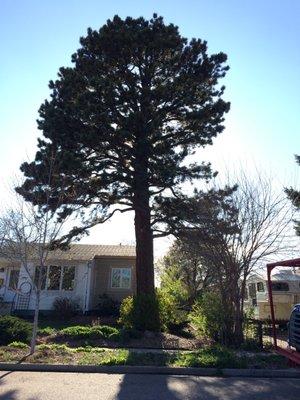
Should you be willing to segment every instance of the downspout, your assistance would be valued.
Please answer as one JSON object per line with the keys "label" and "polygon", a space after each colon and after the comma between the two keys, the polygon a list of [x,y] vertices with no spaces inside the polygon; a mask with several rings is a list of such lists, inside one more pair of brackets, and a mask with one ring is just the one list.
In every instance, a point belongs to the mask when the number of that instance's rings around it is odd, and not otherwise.
{"label": "downspout", "polygon": [[84,309],[84,313],[86,313],[87,312],[89,307],[90,289],[91,275],[91,271],[94,259],[93,258],[87,261],[87,272],[86,285],[85,296]]}

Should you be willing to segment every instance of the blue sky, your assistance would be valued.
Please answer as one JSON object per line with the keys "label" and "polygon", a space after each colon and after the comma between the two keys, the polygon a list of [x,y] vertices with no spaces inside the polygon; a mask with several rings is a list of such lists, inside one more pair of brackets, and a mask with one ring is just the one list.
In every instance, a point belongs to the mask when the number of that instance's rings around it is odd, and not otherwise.
{"label": "blue sky", "polygon": [[[204,1],[200,0],[120,1],[35,0],[1,0],[0,11],[1,52],[0,73],[0,163],[1,179],[0,201],[4,199],[7,182],[17,171],[20,163],[27,157],[31,158],[34,154],[37,134],[36,123],[38,107],[49,94],[48,81],[56,76],[59,66],[70,65],[70,56],[79,46],[79,37],[85,35],[88,26],[97,29],[116,13],[123,17],[128,15],[150,17],[155,12],[165,17],[166,22],[173,22],[179,26],[181,34],[189,38],[198,37],[207,40],[210,53],[221,51],[227,53],[230,70],[224,82],[227,88],[225,97],[231,102],[231,110],[226,119],[226,129],[210,148],[199,153],[199,157],[212,161],[214,166],[222,172],[223,165],[246,162],[250,170],[254,164],[269,171],[277,185],[296,184],[298,174],[293,155],[300,152],[300,73],[300,1],[296,0],[222,0]],[[122,216],[117,218],[105,227],[97,228],[86,241],[92,242],[108,242],[133,241],[132,216]],[[116,233],[116,227],[121,225],[125,227]]]}

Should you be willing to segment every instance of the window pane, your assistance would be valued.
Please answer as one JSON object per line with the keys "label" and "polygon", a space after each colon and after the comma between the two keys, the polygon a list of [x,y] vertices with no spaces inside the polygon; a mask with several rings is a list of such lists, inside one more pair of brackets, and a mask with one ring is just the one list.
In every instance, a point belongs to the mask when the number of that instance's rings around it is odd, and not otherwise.
{"label": "window pane", "polygon": [[9,286],[10,289],[17,289],[19,277],[19,269],[17,270],[12,270],[10,271]]}
{"label": "window pane", "polygon": [[255,285],[256,284],[252,283],[250,284],[249,285],[249,295],[252,299],[253,298],[256,296],[256,292]]}
{"label": "window pane", "polygon": [[131,269],[129,268],[123,268],[122,271],[122,276],[121,287],[125,289],[126,289],[130,288],[131,284]]}
{"label": "window pane", "polygon": [[47,289],[50,290],[59,290],[60,286],[61,271],[61,267],[57,266],[50,266],[49,269],[48,280],[48,284]]}
{"label": "window pane", "polygon": [[75,267],[71,266],[67,266],[63,267],[63,272],[62,289],[65,290],[72,290],[74,289],[75,271]]}
{"label": "window pane", "polygon": [[260,292],[264,292],[264,286],[263,282],[258,282],[257,285],[257,291]]}
{"label": "window pane", "polygon": [[111,284],[112,288],[120,288],[121,272],[121,270],[116,268],[113,268],[112,271],[112,279]]}
{"label": "window pane", "polygon": [[289,285],[285,282],[272,282],[272,290],[275,291],[289,291]]}
{"label": "window pane", "polygon": [[39,277],[41,273],[41,284],[40,288],[41,290],[45,290],[46,286],[46,282],[47,268],[46,266],[40,267],[41,266],[37,266],[35,270],[34,283],[37,288],[38,288],[39,281]]}

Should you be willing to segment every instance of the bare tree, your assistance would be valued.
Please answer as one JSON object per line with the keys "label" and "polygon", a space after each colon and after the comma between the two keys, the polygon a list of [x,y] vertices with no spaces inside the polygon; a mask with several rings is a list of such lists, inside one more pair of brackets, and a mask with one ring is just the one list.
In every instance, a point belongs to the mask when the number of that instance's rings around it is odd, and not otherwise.
{"label": "bare tree", "polygon": [[[45,190],[43,194],[42,207],[37,202],[33,204],[25,201],[23,197],[14,192],[14,205],[6,209],[0,217],[0,255],[5,258],[14,262],[19,262],[26,272],[31,282],[32,288],[35,295],[35,303],[32,335],[30,352],[34,354],[36,343],[36,339],[38,327],[41,294],[46,278],[46,274],[47,260],[50,252],[62,233],[62,229],[67,220],[61,220],[59,213],[63,198],[63,193],[56,197],[56,205],[51,197],[51,180],[55,173],[55,169],[56,161],[54,154],[49,159],[49,168],[47,176],[44,177],[44,184]],[[36,268],[30,268],[32,262],[36,263]],[[45,196],[49,199],[45,201]]]}
{"label": "bare tree", "polygon": [[[226,187],[232,187],[232,181],[236,184],[225,203],[212,201],[213,197],[205,202],[199,195],[199,200],[195,199],[199,206],[193,208],[188,206],[185,211],[182,207],[181,221],[176,220],[173,226],[169,224],[170,231],[178,237],[189,241],[198,252],[203,264],[209,268],[213,277],[213,286],[219,293],[228,315],[228,324],[225,328],[228,334],[226,340],[232,340],[239,345],[243,339],[243,333],[242,329],[244,309],[244,302],[247,278],[255,269],[260,267],[270,260],[275,260],[288,254],[291,256],[296,246],[292,223],[294,211],[283,192],[276,192],[271,178],[259,173],[253,179],[246,172],[241,170],[237,176],[226,180]],[[173,213],[169,203],[169,213]]]}
{"label": "bare tree", "polygon": [[237,229],[235,233],[225,235],[216,231],[212,237],[213,240],[204,241],[204,259],[213,265],[215,274],[223,299],[232,306],[233,324],[233,332],[236,343],[240,343],[243,339],[243,332],[242,328],[244,309],[244,302],[246,287],[246,280],[255,269],[263,267],[267,261],[273,260],[293,254],[296,249],[295,235],[292,229],[292,224],[294,212],[286,198],[282,192],[276,193],[271,178],[259,173],[254,179],[248,176],[245,171],[240,171],[238,178],[234,180],[238,186],[237,190],[232,194],[233,202],[237,210]]}

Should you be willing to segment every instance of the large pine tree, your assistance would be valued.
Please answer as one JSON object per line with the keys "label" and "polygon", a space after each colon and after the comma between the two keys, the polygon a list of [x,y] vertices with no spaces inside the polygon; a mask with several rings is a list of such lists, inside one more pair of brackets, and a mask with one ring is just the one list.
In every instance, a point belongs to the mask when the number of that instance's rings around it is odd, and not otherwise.
{"label": "large pine tree", "polygon": [[[72,57],[73,67],[60,68],[57,81],[50,81],[51,98],[40,107],[38,125],[43,137],[38,140],[38,150],[34,161],[20,166],[27,179],[21,188],[16,189],[28,200],[36,204],[43,204],[43,198],[53,198],[48,204],[57,204],[56,197],[64,193],[64,200],[60,212],[61,218],[81,211],[82,221],[81,226],[76,227],[66,236],[66,240],[78,237],[93,226],[108,219],[117,211],[134,210],[135,223],[137,266],[137,293],[152,293],[154,288],[153,243],[159,221],[155,212],[165,197],[181,195],[181,185],[184,181],[202,178],[208,179],[213,175],[209,165],[204,163],[188,163],[187,156],[193,154],[196,148],[212,144],[212,139],[223,130],[224,115],[229,109],[229,103],[222,99],[224,88],[218,83],[228,69],[225,53],[207,55],[207,43],[199,39],[188,40],[180,35],[177,27],[172,24],[166,25],[161,17],[154,15],[151,20],[115,17],[107,22],[98,32],[88,28],[87,36],[80,39],[81,47]],[[53,156],[56,161],[50,185],[45,185],[43,178]]]}

